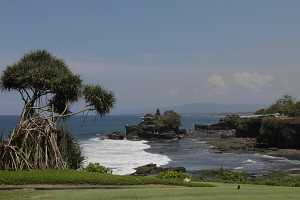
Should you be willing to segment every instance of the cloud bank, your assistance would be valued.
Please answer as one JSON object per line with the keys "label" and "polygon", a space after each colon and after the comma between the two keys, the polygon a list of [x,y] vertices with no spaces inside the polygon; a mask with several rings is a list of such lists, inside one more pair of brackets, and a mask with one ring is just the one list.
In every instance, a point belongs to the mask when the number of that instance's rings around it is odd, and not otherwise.
{"label": "cloud bank", "polygon": [[245,89],[252,90],[250,91],[256,92],[260,91],[268,87],[272,86],[273,82],[274,82],[275,78],[273,75],[269,74],[254,72],[236,72],[230,75],[226,74],[213,74],[208,77],[207,82],[209,88],[218,91],[232,90],[240,88]]}

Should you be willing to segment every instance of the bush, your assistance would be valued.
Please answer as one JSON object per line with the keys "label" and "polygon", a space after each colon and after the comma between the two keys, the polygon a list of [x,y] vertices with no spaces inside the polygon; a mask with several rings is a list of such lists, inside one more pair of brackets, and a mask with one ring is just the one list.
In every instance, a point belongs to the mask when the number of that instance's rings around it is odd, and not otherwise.
{"label": "bush", "polygon": [[225,125],[227,127],[230,129],[236,129],[240,123],[241,119],[239,116],[240,115],[229,115],[227,116],[221,120]]}
{"label": "bush", "polygon": [[246,183],[248,180],[248,174],[244,172],[234,171],[229,170],[221,168],[217,170],[202,170],[198,172],[200,173],[196,175],[197,178],[202,181],[220,182],[231,183]]}
{"label": "bush", "polygon": [[158,176],[159,178],[164,179],[177,179],[182,180],[186,178],[190,178],[190,176],[184,173],[179,171],[167,170],[168,171],[161,172]]}
{"label": "bush", "polygon": [[253,175],[242,172],[233,171],[221,168],[218,170],[202,170],[197,173],[199,174],[195,174],[195,178],[196,180],[212,182],[234,183],[239,184],[253,184],[262,185],[283,186],[296,187],[300,187],[300,176],[298,175],[290,175],[284,172],[275,171],[265,175],[261,176],[253,176]]}
{"label": "bush", "polygon": [[44,170],[14,171],[10,171],[0,170],[0,185],[15,185],[38,184],[86,184],[109,185],[146,185],[150,184],[169,185],[173,185],[195,187],[212,187],[213,185],[206,183],[188,183],[176,180],[164,179],[160,179],[156,177],[151,176],[147,177],[141,176],[122,176],[107,174],[94,173],[83,171],[77,171],[67,169],[69,170]]}
{"label": "bush", "polygon": [[58,130],[57,139],[58,146],[60,150],[63,159],[67,164],[67,166],[71,169],[76,169],[80,168],[84,159],[84,158],[82,155],[80,146],[73,137],[71,133],[66,128],[62,128]]}
{"label": "bush", "polygon": [[102,174],[112,174],[112,170],[103,166],[102,166],[98,163],[89,163],[87,167],[84,170],[88,172],[94,172]]}

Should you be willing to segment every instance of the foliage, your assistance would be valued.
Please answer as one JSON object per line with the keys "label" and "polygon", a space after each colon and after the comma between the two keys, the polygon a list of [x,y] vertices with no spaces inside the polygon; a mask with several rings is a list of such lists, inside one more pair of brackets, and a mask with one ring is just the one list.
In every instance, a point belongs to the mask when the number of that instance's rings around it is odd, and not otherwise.
{"label": "foliage", "polygon": [[166,170],[168,171],[164,171],[159,174],[158,177],[162,179],[175,179],[182,180],[186,178],[190,178],[190,176],[180,171],[172,170]]}
{"label": "foliage", "polygon": [[270,114],[279,113],[283,115],[290,116],[300,116],[300,102],[297,102],[295,98],[291,96],[287,95],[284,95],[275,102],[274,104],[267,108],[256,111],[256,114]]}
{"label": "foliage", "polygon": [[220,119],[218,123],[209,125],[197,124],[194,125],[195,130],[225,130],[236,129],[238,126],[241,120],[242,119],[238,116],[240,115],[228,115],[225,117]]}
{"label": "foliage", "polygon": [[63,159],[66,163],[69,169],[76,169],[80,168],[84,159],[84,158],[82,155],[81,149],[79,144],[76,141],[70,132],[65,128],[62,128],[58,130],[57,139],[58,146],[59,148]]}
{"label": "foliage", "polygon": [[113,106],[115,101],[114,95],[112,93],[107,91],[100,86],[85,86],[83,93],[83,94],[85,97],[87,104],[87,105],[92,106],[92,110],[96,110],[98,114],[103,115],[110,112],[110,110]]}
{"label": "foliage", "polygon": [[24,55],[20,60],[13,64],[8,66],[4,71],[1,77],[1,89],[10,91],[13,90],[18,91],[24,102],[24,106],[27,110],[31,110],[30,114],[41,110],[41,108],[45,109],[51,112],[55,111],[57,113],[62,114],[66,114],[70,104],[76,101],[81,97],[85,97],[87,104],[85,110],[94,110],[101,115],[108,113],[114,104],[114,98],[112,93],[103,89],[101,86],[97,85],[92,86],[90,85],[83,85],[79,75],[73,74],[63,60],[55,57],[45,50],[36,50]]}
{"label": "foliage", "polygon": [[233,171],[221,168],[217,170],[202,170],[198,172],[199,173],[195,175],[195,178],[200,180],[203,181],[213,181],[217,182],[236,183],[246,183],[248,179],[248,175],[244,172]]}
{"label": "foliage", "polygon": [[250,181],[250,183],[262,185],[283,186],[296,187],[300,187],[300,176],[298,175],[288,175],[287,173],[278,171],[275,171],[265,176],[262,176]]}
{"label": "foliage", "polygon": [[181,116],[177,113],[173,111],[168,111],[164,112],[161,116],[159,109],[158,108],[156,112],[153,116],[153,114],[147,114],[144,116],[144,120],[137,126],[137,128],[142,129],[144,129],[144,131],[149,131],[151,132],[156,131],[160,132],[169,131],[173,131],[178,132],[181,125]]}
{"label": "foliage", "polygon": [[85,169],[84,170],[88,172],[94,172],[102,174],[112,174],[112,170],[103,166],[102,166],[98,163],[89,163]]}
{"label": "foliage", "polygon": [[162,117],[162,120],[164,124],[165,125],[169,128],[174,130],[178,130],[181,125],[181,116],[177,113],[174,111],[165,111]]}
{"label": "foliage", "polygon": [[253,176],[244,172],[228,170],[226,169],[221,168],[217,170],[202,170],[193,176],[194,179],[202,181],[215,182],[233,183],[240,184],[251,184],[266,185],[281,186],[300,187],[300,176],[298,175],[290,175],[284,172],[280,172],[276,171],[270,173],[262,176]]}
{"label": "foliage", "polygon": [[233,129],[237,128],[240,123],[241,119],[239,116],[240,115],[229,115],[227,116],[221,120],[223,124],[224,122],[225,126],[231,129]]}
{"label": "foliage", "polygon": [[185,183],[181,181],[176,180],[162,179],[155,177],[131,176],[123,176],[107,174],[95,173],[88,172],[84,171],[79,171],[64,169],[66,170],[45,170],[13,171],[8,171],[0,170],[0,185],[14,185],[37,184],[86,184],[109,185],[147,185],[151,184],[170,185],[175,185],[197,187],[210,187],[214,185],[206,183]]}

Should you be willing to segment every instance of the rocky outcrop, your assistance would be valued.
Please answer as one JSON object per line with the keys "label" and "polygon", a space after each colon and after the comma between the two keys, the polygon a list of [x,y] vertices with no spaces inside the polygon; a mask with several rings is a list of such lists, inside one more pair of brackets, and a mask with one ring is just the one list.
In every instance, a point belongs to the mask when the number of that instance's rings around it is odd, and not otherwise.
{"label": "rocky outcrop", "polygon": [[114,132],[110,134],[109,133],[106,137],[109,139],[116,140],[121,140],[125,139],[125,138],[124,134],[118,133],[120,132]]}
{"label": "rocky outcrop", "polygon": [[165,131],[161,132],[151,129],[148,128],[150,127],[145,128],[144,126],[127,126],[126,129],[126,138],[129,139],[147,139],[151,140],[156,139],[180,139],[187,136],[188,134],[186,130],[177,131],[177,132],[171,130],[169,131]]}
{"label": "rocky outcrop", "polygon": [[188,135],[187,130],[179,128],[181,123],[181,118],[179,114],[175,112],[171,111],[167,111],[162,115],[157,111],[155,115],[151,114],[147,114],[143,117],[143,121],[136,125],[128,126],[124,127],[126,128],[126,137],[129,139],[146,139],[150,140],[155,139],[179,139],[184,137]]}
{"label": "rocky outcrop", "polygon": [[162,172],[167,171],[171,171],[186,172],[186,169],[183,167],[170,167],[162,168],[164,167],[159,167],[155,164],[148,164],[134,169],[137,171],[131,175],[135,175],[143,176],[152,175],[156,175]]}

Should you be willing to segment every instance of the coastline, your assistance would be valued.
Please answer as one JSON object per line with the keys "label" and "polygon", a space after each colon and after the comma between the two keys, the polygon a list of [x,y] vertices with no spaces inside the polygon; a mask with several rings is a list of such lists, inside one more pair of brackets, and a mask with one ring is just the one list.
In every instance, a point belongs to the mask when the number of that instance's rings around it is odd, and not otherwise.
{"label": "coastline", "polygon": [[[291,154],[279,154],[280,152],[284,152],[284,150],[276,150],[278,151],[253,148],[253,141],[249,139],[240,140],[240,138],[231,138],[226,139],[215,137],[207,137],[196,132],[190,137],[175,141],[151,141],[147,143],[151,146],[151,148],[144,150],[151,153],[163,154],[169,157],[171,161],[166,165],[161,166],[164,167],[183,167],[190,172],[195,172],[201,170],[214,170],[222,168],[233,170],[239,170],[251,173],[252,174],[264,174],[279,170],[293,172],[300,171],[300,161],[298,158],[299,151],[296,151],[296,157]],[[228,144],[225,149],[224,144],[228,142]]]}
{"label": "coastline", "polygon": [[[259,154],[263,155],[267,158],[280,158],[292,161],[300,162],[300,149],[290,149],[268,148],[261,148],[255,147],[255,142],[256,142],[254,138],[247,138],[229,137],[223,138],[217,133],[210,133],[208,134],[202,131],[195,131],[194,136],[200,138],[208,144],[214,152],[219,153],[238,153],[236,154],[244,153]],[[293,170],[287,170],[293,172],[300,173],[300,169],[297,168]]]}

